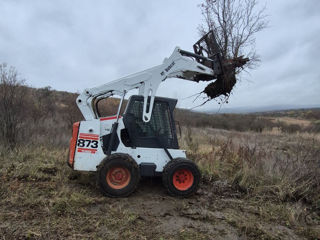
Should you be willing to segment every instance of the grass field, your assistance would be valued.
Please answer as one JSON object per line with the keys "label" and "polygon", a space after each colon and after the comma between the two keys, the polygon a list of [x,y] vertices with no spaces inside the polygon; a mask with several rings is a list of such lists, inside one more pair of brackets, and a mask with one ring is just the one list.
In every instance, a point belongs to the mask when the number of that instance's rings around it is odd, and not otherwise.
{"label": "grass field", "polygon": [[167,195],[161,183],[161,179],[142,179],[138,189],[131,197],[118,199],[103,197],[95,186],[95,175],[88,173],[75,173],[66,165],[67,151],[65,147],[50,148],[39,146],[20,147],[14,150],[1,149],[0,156],[0,234],[2,239],[160,239],[319,239],[320,235],[320,176],[319,167],[320,143],[318,134],[303,133],[241,132],[209,128],[192,128],[182,127],[182,135],[179,140],[181,147],[187,149],[189,157],[197,162],[203,174],[203,178],[199,190],[195,196],[185,199],[174,198]]}
{"label": "grass field", "polygon": [[[188,157],[197,163],[203,175],[198,192],[190,198],[182,199],[168,196],[159,178],[142,179],[136,192],[129,197],[118,199],[103,197],[95,185],[95,173],[74,172],[67,165],[68,145],[73,122],[83,119],[75,104],[76,94],[55,91],[48,88],[34,89],[23,86],[17,89],[24,92],[22,101],[19,109],[5,106],[6,114],[0,115],[0,180],[0,239],[196,239],[320,239],[320,109],[293,110],[253,114],[216,114],[212,115],[177,109],[175,113],[176,120],[181,124],[182,134],[179,138],[181,148],[186,149]],[[101,103],[102,113],[108,115],[115,113],[119,99],[109,99]],[[10,98],[6,100],[20,100]]]}

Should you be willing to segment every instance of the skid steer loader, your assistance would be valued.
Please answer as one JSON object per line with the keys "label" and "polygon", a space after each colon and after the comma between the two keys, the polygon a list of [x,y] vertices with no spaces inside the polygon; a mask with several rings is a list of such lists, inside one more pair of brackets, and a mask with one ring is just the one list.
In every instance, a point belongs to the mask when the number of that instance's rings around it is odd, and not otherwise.
{"label": "skid steer loader", "polygon": [[[200,179],[199,169],[193,161],[186,159],[186,152],[179,149],[173,113],[177,100],[173,99],[155,96],[160,83],[170,78],[178,78],[197,82],[212,80],[223,74],[220,49],[217,47],[213,33],[209,33],[194,45],[195,53],[182,50],[177,47],[169,58],[164,59],[162,64],[146,70],[108,83],[94,88],[87,89],[77,97],[76,103],[84,117],[84,121],[74,123],[72,137],[70,142],[68,164],[72,169],[80,171],[97,171],[98,184],[103,194],[113,197],[122,197],[130,195],[136,188],[141,176],[162,176],[163,183],[169,194],[176,196],[186,197],[196,192]],[[99,116],[98,101],[115,95],[122,96],[116,115],[105,117]],[[138,89],[140,94],[131,96],[128,101],[124,113],[120,116],[120,112],[126,94],[133,89]]]}

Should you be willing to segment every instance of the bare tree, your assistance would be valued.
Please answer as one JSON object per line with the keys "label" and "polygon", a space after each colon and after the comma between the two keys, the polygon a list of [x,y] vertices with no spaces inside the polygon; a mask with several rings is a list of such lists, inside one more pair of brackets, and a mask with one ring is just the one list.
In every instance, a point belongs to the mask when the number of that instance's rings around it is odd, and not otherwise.
{"label": "bare tree", "polygon": [[2,138],[3,136],[2,142],[6,144],[11,149],[16,146],[19,129],[24,120],[24,112],[26,109],[25,98],[27,94],[27,89],[24,85],[24,80],[19,79],[16,69],[12,67],[8,68],[6,64],[0,64],[0,128],[0,133]]}
{"label": "bare tree", "polygon": [[[230,95],[234,87],[238,80],[237,76],[242,70],[256,67],[260,60],[255,48],[255,34],[267,27],[268,23],[265,13],[265,7],[259,8],[257,0],[206,0],[200,6],[205,22],[199,26],[199,31],[206,45],[204,49],[208,49],[212,48],[217,53],[218,48],[221,55],[222,72],[217,76],[216,81],[209,83],[201,93],[206,93],[205,101],[200,106],[213,99],[218,99],[218,103],[227,103]],[[198,46],[198,50],[202,50],[203,46]]]}
{"label": "bare tree", "polygon": [[209,30],[213,30],[218,43],[222,50],[222,54],[225,59],[235,59],[243,55],[251,60],[248,63],[237,71],[250,67],[255,67],[260,60],[255,48],[255,34],[266,28],[268,24],[267,17],[265,13],[265,6],[259,8],[257,0],[205,0],[205,3],[201,4],[200,7],[205,20],[203,24],[199,26],[200,35],[204,35]]}

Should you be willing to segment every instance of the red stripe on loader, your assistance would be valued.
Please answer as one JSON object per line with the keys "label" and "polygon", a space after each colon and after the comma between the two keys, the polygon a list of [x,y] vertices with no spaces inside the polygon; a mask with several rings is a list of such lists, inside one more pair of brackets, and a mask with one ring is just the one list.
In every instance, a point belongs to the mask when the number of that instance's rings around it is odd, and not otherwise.
{"label": "red stripe on loader", "polygon": [[[112,117],[108,117],[100,118],[100,121],[113,120],[117,119],[117,116],[110,116]],[[119,116],[120,119],[122,116]]]}
{"label": "red stripe on loader", "polygon": [[85,137],[79,136],[79,138],[86,140],[99,140],[99,138],[95,138]]}
{"label": "red stripe on loader", "polygon": [[83,133],[78,134],[81,136],[92,137],[99,137],[99,135],[97,134],[91,134]]}
{"label": "red stripe on loader", "polygon": [[94,149],[82,148],[78,148],[77,151],[80,152],[89,152],[93,154],[95,154],[97,150],[98,149]]}

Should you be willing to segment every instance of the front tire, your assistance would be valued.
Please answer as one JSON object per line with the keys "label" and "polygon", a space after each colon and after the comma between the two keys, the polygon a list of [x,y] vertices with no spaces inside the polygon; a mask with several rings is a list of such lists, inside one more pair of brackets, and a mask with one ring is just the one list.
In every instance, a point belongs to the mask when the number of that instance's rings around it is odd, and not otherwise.
{"label": "front tire", "polygon": [[113,154],[103,160],[98,169],[98,177],[97,181],[101,191],[105,195],[111,197],[125,197],[129,195],[134,192],[138,185],[140,179],[140,175],[139,168],[136,162],[127,154],[123,154]]}
{"label": "front tire", "polygon": [[169,194],[175,196],[183,197],[187,197],[193,194],[197,191],[201,176],[200,172],[196,164],[188,159],[182,158],[176,158],[167,163],[167,164],[164,168],[162,178],[163,183]]}

